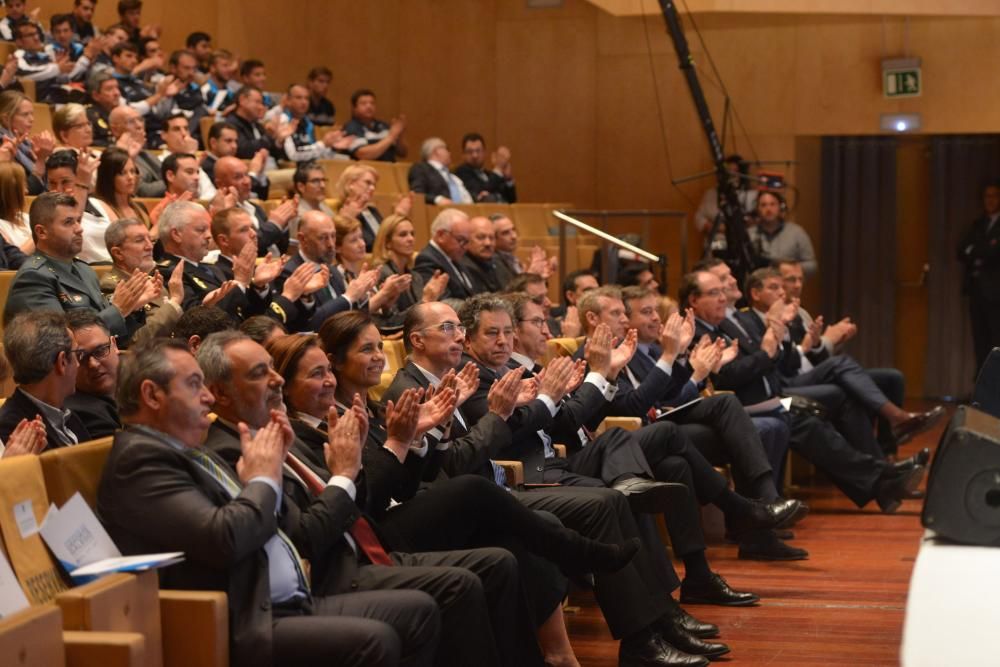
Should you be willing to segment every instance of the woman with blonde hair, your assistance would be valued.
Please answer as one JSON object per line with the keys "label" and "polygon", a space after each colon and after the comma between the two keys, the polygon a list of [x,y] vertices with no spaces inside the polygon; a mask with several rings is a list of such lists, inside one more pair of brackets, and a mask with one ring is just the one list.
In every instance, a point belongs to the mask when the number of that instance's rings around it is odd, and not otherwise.
{"label": "woman with blonde hair", "polygon": [[45,161],[55,148],[55,139],[51,132],[44,131],[29,138],[34,122],[34,105],[30,99],[18,90],[8,90],[0,94],[0,139],[3,143],[0,152],[9,152],[12,159],[24,170],[28,194],[37,195],[45,191]]}
{"label": "woman with blonde hair", "polygon": [[71,103],[62,106],[59,110],[54,113],[52,121],[56,140],[59,148],[70,148],[79,153],[89,151],[93,141],[93,129],[87,116],[85,107],[79,104]]}
{"label": "woman with blonde hair", "polygon": [[[356,218],[362,223],[362,233],[367,251],[371,251],[376,236],[382,221],[382,215],[372,203],[379,176],[378,172],[371,165],[355,164],[346,168],[339,178],[335,189],[340,214]],[[400,197],[394,208],[394,214],[408,216],[412,206],[412,195],[406,194]]]}
{"label": "woman with blonde hair", "polygon": [[35,247],[31,231],[25,193],[25,174],[20,165],[9,162],[0,162],[0,232],[6,241],[16,246],[24,253],[29,255],[34,253]]}
{"label": "woman with blonde hair", "polygon": [[415,246],[415,232],[413,222],[406,216],[394,214],[384,218],[373,245],[371,265],[379,269],[378,284],[382,284],[387,278],[396,275],[406,275],[411,277],[410,287],[400,295],[393,308],[372,316],[382,332],[400,330],[406,311],[416,303],[438,301],[448,282],[448,275],[439,271],[426,284],[421,276],[411,271],[413,262]]}

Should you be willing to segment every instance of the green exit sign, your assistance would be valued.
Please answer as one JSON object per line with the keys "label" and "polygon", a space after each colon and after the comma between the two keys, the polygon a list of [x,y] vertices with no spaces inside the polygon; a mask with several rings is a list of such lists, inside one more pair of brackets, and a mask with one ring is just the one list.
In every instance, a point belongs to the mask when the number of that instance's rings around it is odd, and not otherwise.
{"label": "green exit sign", "polygon": [[882,62],[883,86],[883,93],[886,98],[915,97],[922,94],[922,80],[920,60],[916,58],[899,58],[897,59],[887,59]]}

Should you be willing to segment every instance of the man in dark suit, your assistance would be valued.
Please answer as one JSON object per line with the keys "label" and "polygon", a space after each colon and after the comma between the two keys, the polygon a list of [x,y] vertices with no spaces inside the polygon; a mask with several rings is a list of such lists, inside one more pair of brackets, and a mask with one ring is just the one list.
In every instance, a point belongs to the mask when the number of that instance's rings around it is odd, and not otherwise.
{"label": "man in dark suit", "polygon": [[[651,410],[667,410],[698,401],[665,417],[679,426],[681,430],[704,456],[715,465],[730,464],[736,492],[746,497],[772,502],[780,498],[771,466],[782,464],[788,448],[787,438],[772,443],[775,447],[768,451],[753,422],[735,396],[728,394],[698,397],[714,365],[721,366],[723,350],[700,345],[689,352],[686,363],[691,371],[680,389],[671,397],[669,388],[664,395],[651,394],[652,403],[641,402],[630,415],[645,419]],[[672,369],[673,359],[680,357],[689,346],[694,333],[694,317],[682,318],[677,314],[669,323],[661,323],[657,310],[658,298],[655,292],[646,288],[634,286],[621,291],[629,327],[637,332],[638,350],[619,377],[617,398],[627,396],[648,382],[652,382],[660,369],[659,360],[664,359],[663,367]],[[805,550],[791,547],[778,539],[772,531],[745,531],[738,536],[740,558],[762,560],[800,560],[809,556]],[[590,310],[596,305],[606,309],[605,299],[599,299],[597,305],[585,296],[584,322],[590,330],[592,321],[600,321],[600,314]]]}
{"label": "man in dark suit", "polygon": [[219,190],[229,187],[235,188],[238,200],[237,204],[253,216],[257,234],[258,256],[265,256],[274,245],[282,254],[287,251],[289,244],[288,222],[297,215],[297,199],[291,199],[283,202],[269,212],[250,200],[252,185],[248,166],[240,159],[231,156],[221,158],[215,163],[214,172],[215,183]]}
{"label": "man in dark suit", "polygon": [[79,366],[80,351],[74,347],[72,336],[67,326],[65,313],[44,311],[21,313],[6,325],[3,338],[4,351],[13,371],[13,378],[18,387],[0,408],[0,440],[7,442],[11,434],[23,419],[32,420],[40,414],[45,425],[47,449],[73,445],[89,440],[91,436],[80,419],[66,408],[65,399],[74,392]]}
{"label": "man in dark suit", "polygon": [[128,280],[121,283],[109,300],[102,294],[97,276],[87,264],[74,258],[82,248],[83,239],[76,199],[61,193],[48,192],[39,196],[32,204],[29,214],[37,251],[22,264],[11,285],[4,313],[4,322],[9,321],[20,312],[32,310],[68,311],[77,308],[89,308],[96,311],[112,333],[124,341],[145,322],[143,306],[158,295],[158,289],[150,277],[140,272],[134,273]]}
{"label": "man in dark suit", "polygon": [[506,283],[500,281],[499,262],[495,258],[495,236],[492,222],[487,217],[477,216],[469,219],[470,233],[470,240],[465,250],[465,255],[459,263],[460,267],[470,279],[476,293],[501,291]]}
{"label": "man in dark suit", "polygon": [[413,164],[409,170],[408,179],[410,191],[424,195],[426,203],[441,206],[456,204],[471,204],[475,202],[462,183],[461,179],[449,171],[451,155],[445,142],[436,136],[425,140],[421,147],[422,161]]}
{"label": "man in dark suit", "polygon": [[982,191],[984,214],[973,222],[959,246],[957,253],[958,259],[963,265],[962,294],[969,297],[970,316],[977,369],[982,367],[991,349],[1000,344],[1000,223],[1000,182],[994,182],[986,186]]}
{"label": "man in dark suit", "polygon": [[289,331],[318,331],[326,319],[338,313],[354,309],[367,309],[370,295],[378,276],[378,270],[364,271],[347,286],[344,282],[343,276],[333,264],[336,245],[336,229],[330,217],[320,211],[309,211],[301,217],[297,233],[298,252],[286,262],[279,276],[277,289],[284,291],[286,283],[303,266],[311,266],[313,273],[322,275],[316,284],[311,285],[295,303],[295,313],[286,318],[285,324]]}
{"label": "man in dark suit", "polygon": [[486,150],[483,137],[477,133],[468,133],[462,139],[462,147],[465,160],[455,171],[454,175],[460,178],[466,189],[476,202],[515,203],[517,199],[515,185],[510,166],[510,150],[501,145],[494,154],[494,168],[490,172],[485,169]]}
{"label": "man in dark suit", "polygon": [[283,141],[285,137],[272,137],[260,122],[266,111],[262,90],[246,84],[236,94],[236,106],[233,112],[225,117],[225,121],[237,130],[238,138],[238,146],[236,157],[249,160],[262,149],[267,151],[272,156],[277,154],[277,145]]}
{"label": "man in dark suit", "polygon": [[[535,643],[529,626],[526,635],[517,635],[518,573],[512,554],[501,549],[477,549],[423,553],[393,553],[392,565],[405,568],[365,566],[366,558],[377,564],[358,534],[355,538],[359,553],[353,551],[341,532],[331,530],[329,508],[322,500],[331,493],[326,489],[309,504],[297,503],[286,493],[282,501],[301,507],[300,529],[288,531],[291,539],[312,565],[312,585],[318,594],[342,593],[358,585],[367,589],[417,588],[433,595],[441,610],[442,627],[437,659],[440,664],[471,664],[476,663],[514,665],[542,663],[537,647],[522,656],[519,648]],[[204,447],[223,458],[236,471],[241,454],[239,426],[263,430],[276,414],[285,415],[282,403],[282,377],[271,367],[271,358],[263,347],[239,332],[219,332],[208,337],[199,348],[197,358],[215,400],[213,407],[218,417],[209,430]],[[326,485],[343,486],[349,495],[360,468],[360,434],[355,434],[358,453],[349,472],[338,471],[336,457],[328,457],[334,477]],[[518,648],[509,657],[517,654],[526,661],[503,658],[508,647],[498,644],[510,641]],[[337,447],[337,425],[330,426],[329,447]],[[495,639],[491,627],[498,631]],[[478,576],[478,582],[467,570]]]}
{"label": "man in dark suit", "polygon": [[156,266],[166,282],[179,262],[183,262],[185,296],[182,306],[185,311],[198,305],[214,305],[228,313],[239,321],[245,319],[249,312],[248,287],[226,279],[220,267],[202,262],[207,253],[211,240],[210,221],[208,213],[201,205],[187,201],[176,201],[165,208],[159,220],[160,240],[164,248],[163,258]]}
{"label": "man in dark suit", "polygon": [[111,435],[121,427],[114,395],[119,365],[119,352],[115,339],[110,336],[106,326],[93,311],[78,309],[67,314],[67,324],[72,334],[79,361],[79,367],[76,378],[76,391],[65,399],[65,407],[81,420],[91,438],[101,438]]}
{"label": "man in dark suit", "polygon": [[[213,124],[209,131],[205,153],[201,163],[201,168],[215,186],[215,165],[218,160],[224,157],[236,156],[238,149],[238,137],[237,128],[228,122],[221,121]],[[267,200],[269,193],[270,182],[264,170],[268,154],[267,149],[261,148],[250,158],[248,174],[251,180],[253,196],[260,200]]]}
{"label": "man in dark suit", "polygon": [[[312,596],[290,535],[302,529],[302,510],[281,493],[282,464],[292,436],[284,418],[276,415],[252,437],[244,424],[241,430],[241,460],[235,476],[221,458],[199,446],[210,425],[208,417],[213,399],[195,359],[180,340],[155,339],[143,345],[123,364],[117,396],[126,429],[117,434],[98,489],[97,512],[116,544],[126,554],[184,550],[186,561],[161,571],[161,586],[227,592],[232,663],[260,667],[276,664],[318,664],[325,662],[354,665],[431,664],[439,631],[440,617],[433,599],[418,591],[366,591],[324,596]],[[316,501],[315,515],[324,517],[327,535],[343,534],[359,516],[348,490],[334,483]],[[335,474],[350,475],[356,465],[348,432],[339,444],[345,455]]]}
{"label": "man in dark suit", "polygon": [[431,226],[431,242],[419,252],[414,264],[413,271],[421,276],[425,284],[439,271],[447,274],[449,278],[446,288],[439,299],[455,298],[464,299],[476,293],[476,289],[469,275],[463,270],[461,263],[470,240],[471,229],[468,216],[458,209],[445,209],[438,214]]}
{"label": "man in dark suit", "polygon": [[[814,366],[832,356],[842,353],[840,348],[858,332],[858,326],[848,317],[827,326],[822,315],[815,318],[799,302],[797,316],[788,325],[789,334],[799,349],[800,355]],[[898,368],[868,368],[864,370],[892,403],[901,406],[905,399],[905,377]],[[805,277],[801,264],[795,260],[779,260],[775,266],[781,274],[784,286],[786,304],[801,300]],[[900,443],[888,419],[878,416],[878,442],[886,454],[895,454]],[[903,440],[909,439],[913,434],[903,436]]]}
{"label": "man in dark suit", "polygon": [[[941,405],[922,413],[908,413],[887,398],[874,381],[854,359],[846,355],[838,355],[819,360],[815,365],[803,354],[795,337],[789,337],[795,343],[788,348],[789,363],[782,366],[782,387],[787,393],[811,396],[810,389],[813,385],[832,384],[844,391],[846,398],[840,409],[841,423],[845,421],[845,411],[851,420],[838,428],[854,446],[877,457],[883,456],[882,448],[875,439],[872,427],[873,419],[877,416],[887,421],[897,441],[903,442],[933,427],[946,413]],[[737,314],[738,321],[753,334],[762,336],[770,318],[779,317],[787,328],[797,318],[798,302],[786,302],[782,275],[776,268],[765,267],[755,271],[748,277],[746,291],[751,306]],[[922,464],[926,464],[930,454],[929,449],[919,454]]]}
{"label": "man in dark suit", "polygon": [[[638,525],[623,494],[599,484],[593,487],[577,486],[546,487],[527,492],[513,491],[518,500],[530,508],[555,514],[563,523],[595,539],[613,542],[639,537],[656,547],[641,550],[630,565],[615,573],[595,576],[595,593],[614,637],[622,640],[619,648],[621,665],[704,665],[704,658],[681,652],[676,646],[692,652],[724,650],[717,644],[700,644],[693,638],[717,636],[718,628],[689,616],[669,596],[680,583],[667,557],[651,520]],[[399,371],[382,399],[395,401],[406,389],[438,386],[442,378],[460,362],[465,332],[454,310],[442,303],[418,304],[408,312],[403,332],[409,355],[408,363]],[[512,448],[511,430],[504,419],[491,410],[475,418],[459,404],[449,426],[427,434],[436,450],[442,455],[442,469],[450,476],[477,474],[496,479],[490,458],[508,458]],[[476,375],[463,379],[460,395],[463,402],[480,387],[477,368]],[[543,469],[528,463],[533,478],[539,478]],[[542,451],[542,445],[536,436],[527,446]],[[669,636],[672,646],[662,640]]]}
{"label": "man in dark suit", "polygon": [[713,341],[721,337],[728,344],[738,341],[739,355],[710,376],[716,389],[732,390],[751,414],[767,414],[786,420],[791,430],[790,447],[826,473],[842,492],[860,507],[875,499],[884,513],[894,512],[919,483],[925,471],[923,466],[918,465],[901,469],[855,449],[829,423],[802,411],[785,412],[778,401],[781,382],[779,367],[791,343],[785,340],[780,322],[771,320],[763,336],[757,336],[726,317],[727,299],[722,282],[710,271],[697,271],[684,277],[679,295],[679,303],[692,309],[696,318],[696,338],[708,335]]}

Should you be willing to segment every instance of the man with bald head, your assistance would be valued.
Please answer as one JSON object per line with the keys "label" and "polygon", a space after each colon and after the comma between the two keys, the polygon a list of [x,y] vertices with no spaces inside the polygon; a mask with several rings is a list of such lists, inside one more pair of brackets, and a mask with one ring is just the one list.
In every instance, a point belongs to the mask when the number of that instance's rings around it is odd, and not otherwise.
{"label": "man with bald head", "polygon": [[374,288],[378,270],[364,271],[347,286],[341,272],[331,265],[335,258],[336,229],[331,218],[320,211],[308,211],[300,219],[297,233],[298,253],[287,261],[279,277],[280,290],[296,270],[303,265],[312,265],[315,272],[324,272],[327,278],[325,286],[317,291],[296,301],[296,314],[285,322],[289,331],[317,331],[326,319],[340,312],[367,307],[369,292]]}
{"label": "man with bald head", "polygon": [[418,255],[415,261],[413,271],[421,276],[425,283],[432,278],[436,270],[449,275],[447,287],[441,296],[441,300],[452,298],[464,299],[478,292],[466,271],[462,268],[461,263],[471,239],[471,227],[468,215],[457,209],[450,208],[440,212],[431,225],[431,241]]}
{"label": "man with bald head", "polygon": [[493,224],[487,217],[477,216],[469,220],[471,232],[465,256],[459,264],[469,277],[476,293],[487,292],[499,292],[505,284],[499,280],[498,263],[495,259],[495,237]]}
{"label": "man with bald head", "polygon": [[144,121],[140,112],[130,106],[123,105],[117,107],[110,112],[109,123],[113,144],[127,150],[139,172],[140,180],[136,196],[153,198],[162,197],[166,191],[166,186],[161,177],[161,166],[159,160],[151,153],[144,149],[146,142],[146,133]]}
{"label": "man with bald head", "polygon": [[289,243],[288,223],[297,214],[297,202],[293,200],[284,201],[269,212],[250,200],[252,185],[248,166],[240,159],[233,156],[219,158],[214,167],[215,184],[219,190],[231,187],[235,189],[238,206],[246,211],[254,218],[257,234],[258,256],[264,256],[273,245],[281,254],[287,251]]}

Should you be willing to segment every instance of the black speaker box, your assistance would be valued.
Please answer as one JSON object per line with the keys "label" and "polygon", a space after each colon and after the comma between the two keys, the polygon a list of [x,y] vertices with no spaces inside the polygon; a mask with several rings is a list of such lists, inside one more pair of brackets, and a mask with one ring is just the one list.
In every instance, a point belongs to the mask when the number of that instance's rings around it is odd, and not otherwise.
{"label": "black speaker box", "polygon": [[931,466],[922,518],[923,525],[941,536],[962,543],[987,546],[1000,546],[1000,419],[973,408],[962,406],[957,411],[943,434]]}

